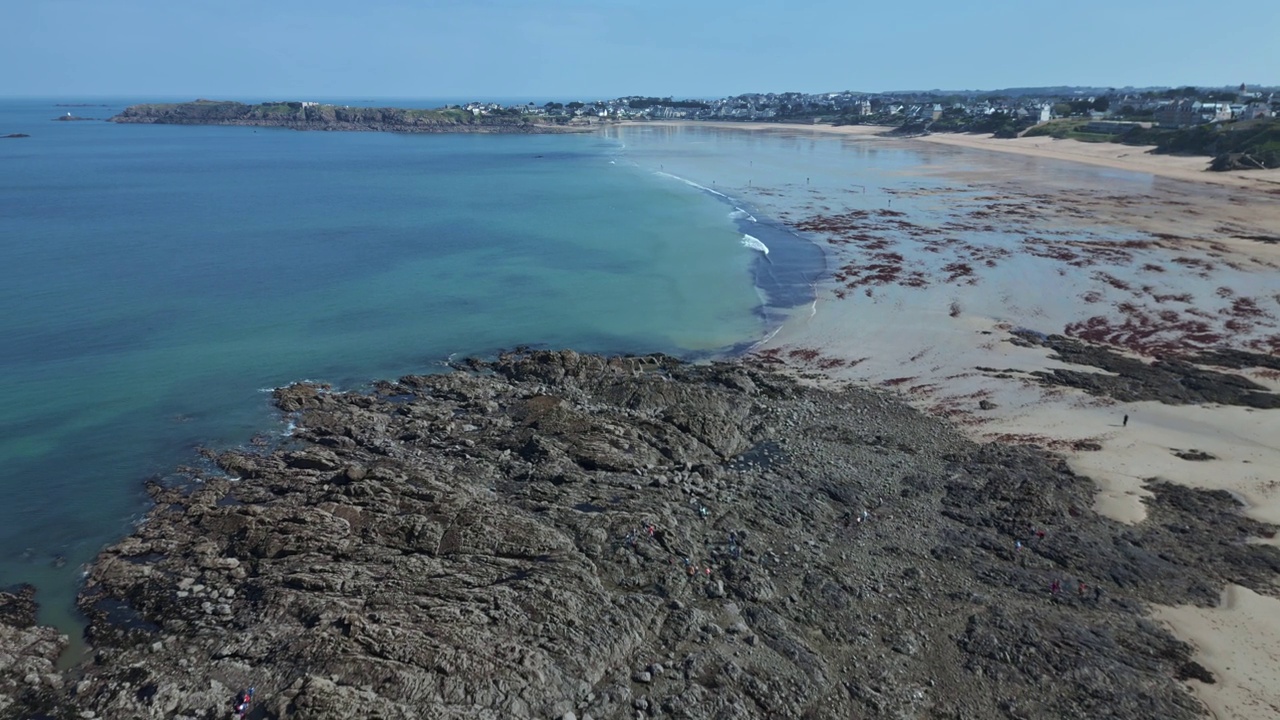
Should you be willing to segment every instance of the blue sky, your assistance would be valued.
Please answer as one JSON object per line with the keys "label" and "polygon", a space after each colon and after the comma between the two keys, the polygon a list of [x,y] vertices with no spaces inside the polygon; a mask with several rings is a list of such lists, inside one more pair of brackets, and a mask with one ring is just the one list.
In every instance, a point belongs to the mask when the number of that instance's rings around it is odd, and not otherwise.
{"label": "blue sky", "polygon": [[0,14],[0,96],[149,96],[253,98],[475,97],[571,99],[635,94],[710,97],[749,92],[922,89],[976,89],[1067,84],[1104,86],[1280,84],[1280,0],[1237,0],[1224,6],[1189,0],[1074,0],[1065,4],[1004,0],[899,2],[715,0],[251,0],[17,0]]}

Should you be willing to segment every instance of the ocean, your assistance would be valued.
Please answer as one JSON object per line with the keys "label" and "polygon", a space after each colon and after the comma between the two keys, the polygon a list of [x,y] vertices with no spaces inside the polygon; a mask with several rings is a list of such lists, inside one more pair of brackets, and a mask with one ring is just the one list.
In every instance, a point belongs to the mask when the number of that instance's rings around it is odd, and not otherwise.
{"label": "ocean", "polygon": [[623,135],[400,135],[51,121],[63,114],[105,119],[136,100],[77,100],[0,100],[0,135],[23,132],[31,137],[0,140],[0,463],[0,585],[35,583],[44,621],[72,630],[80,568],[147,511],[144,481],[199,462],[198,448],[242,446],[258,434],[281,435],[286,424],[270,405],[269,389],[303,378],[357,390],[374,379],[441,370],[449,358],[488,354],[522,345],[615,353],[663,352],[696,359],[738,352],[767,335],[787,309],[808,302],[824,261],[821,250],[725,194],[664,169],[662,137],[637,152]]}

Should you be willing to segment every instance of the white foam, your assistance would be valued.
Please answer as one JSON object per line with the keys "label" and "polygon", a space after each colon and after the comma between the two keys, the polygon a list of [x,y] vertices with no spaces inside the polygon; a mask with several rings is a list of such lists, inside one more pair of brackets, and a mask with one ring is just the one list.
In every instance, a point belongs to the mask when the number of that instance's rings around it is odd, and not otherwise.
{"label": "white foam", "polygon": [[781,325],[776,327],[764,337],[751,345],[747,352],[753,352],[767,343],[771,340],[781,331],[782,327]]}
{"label": "white foam", "polygon": [[769,248],[757,238],[748,234],[744,234],[741,240],[741,244],[745,247],[756,250],[766,255],[769,253]]}
{"label": "white foam", "polygon": [[739,207],[736,207],[730,214],[730,218],[735,219],[746,219],[753,223],[758,222],[757,219],[745,210]]}
{"label": "white foam", "polygon": [[656,174],[677,180],[693,187],[728,200],[728,196],[715,190],[692,181],[672,174],[660,171]]}

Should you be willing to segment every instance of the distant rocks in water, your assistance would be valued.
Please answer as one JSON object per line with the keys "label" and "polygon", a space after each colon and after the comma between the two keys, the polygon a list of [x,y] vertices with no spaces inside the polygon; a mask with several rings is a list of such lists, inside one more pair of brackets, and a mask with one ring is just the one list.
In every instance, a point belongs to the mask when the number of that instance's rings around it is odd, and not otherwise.
{"label": "distant rocks in water", "polygon": [[97,121],[102,119],[100,118],[91,118],[75,116],[69,113],[65,115],[53,118],[54,121],[68,122],[79,121]]}
{"label": "distant rocks in water", "polygon": [[417,133],[505,133],[509,134],[579,132],[599,127],[599,119],[554,118],[511,111],[479,113],[456,107],[433,109],[414,109],[358,107],[294,101],[254,104],[200,99],[193,102],[133,105],[108,120],[118,123],[178,124],[197,125],[233,125],[308,130],[347,131],[375,131]]}
{"label": "distant rocks in water", "polygon": [[102,552],[89,569],[79,601],[93,653],[73,670],[57,670],[58,636],[36,626],[27,590],[0,599],[0,677],[5,717],[225,718],[228,699],[245,686],[257,687],[254,718],[553,717],[803,718],[1012,717],[1147,717],[1187,720],[1203,716],[1199,703],[1182,688],[1194,650],[1144,615],[1147,603],[1213,605],[1227,582],[1265,590],[1280,571],[1280,548],[1243,541],[1276,529],[1242,515],[1230,494],[1152,482],[1146,523],[1125,526],[1091,512],[1096,486],[1059,458],[1032,448],[972,443],[947,424],[873,391],[813,389],[750,362],[690,365],[662,356],[608,358],[565,351],[524,353],[464,362],[451,374],[408,376],[360,394],[300,383],[273,393],[297,427],[285,446],[209,453],[223,472],[206,471],[197,482],[150,484],[155,506],[130,536]]}
{"label": "distant rocks in water", "polygon": [[23,133],[13,133],[1,136],[0,135],[0,139],[7,139],[26,138],[30,137],[30,135]]}

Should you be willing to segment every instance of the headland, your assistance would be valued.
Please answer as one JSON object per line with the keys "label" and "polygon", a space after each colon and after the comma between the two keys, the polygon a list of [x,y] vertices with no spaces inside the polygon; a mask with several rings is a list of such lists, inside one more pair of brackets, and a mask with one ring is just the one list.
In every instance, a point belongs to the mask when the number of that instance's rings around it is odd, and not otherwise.
{"label": "headland", "polygon": [[297,130],[368,131],[411,133],[505,133],[512,134],[578,132],[594,130],[598,125],[590,120],[552,119],[529,115],[514,110],[491,113],[474,112],[459,108],[419,109],[354,107],[310,102],[286,102],[251,104],[228,101],[197,100],[192,102],[133,105],[111,118],[110,122],[141,124],[224,125],[280,128]]}

